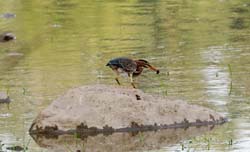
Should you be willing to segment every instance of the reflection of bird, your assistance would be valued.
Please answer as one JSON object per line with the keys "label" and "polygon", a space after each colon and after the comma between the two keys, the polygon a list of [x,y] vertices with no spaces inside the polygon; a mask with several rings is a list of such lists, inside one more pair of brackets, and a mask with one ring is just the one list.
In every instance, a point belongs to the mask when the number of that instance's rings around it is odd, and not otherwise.
{"label": "reflection of bird", "polygon": [[135,86],[133,82],[133,77],[139,76],[142,72],[144,68],[148,68],[154,71],[156,71],[157,74],[159,74],[159,70],[149,64],[148,61],[142,59],[136,60],[134,60],[129,58],[123,57],[118,57],[120,58],[116,58],[109,61],[106,66],[109,66],[112,70],[116,72],[117,76],[115,79],[120,86],[120,83],[118,79],[119,75],[123,73],[127,74],[130,79],[131,84],[135,89]]}

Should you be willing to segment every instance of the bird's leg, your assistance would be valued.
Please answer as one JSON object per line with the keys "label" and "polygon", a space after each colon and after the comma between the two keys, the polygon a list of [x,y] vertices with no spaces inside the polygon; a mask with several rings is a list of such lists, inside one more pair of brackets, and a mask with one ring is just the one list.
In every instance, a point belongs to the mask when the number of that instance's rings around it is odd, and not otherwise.
{"label": "bird's leg", "polygon": [[118,77],[115,78],[115,79],[118,84],[119,86],[120,84]]}
{"label": "bird's leg", "polygon": [[114,70],[116,73],[116,78],[115,79],[119,86],[120,85],[121,85],[118,78],[119,78],[119,72],[115,70]]}
{"label": "bird's leg", "polygon": [[133,74],[128,74],[128,75],[130,78],[131,86],[132,84],[133,88],[136,88],[133,82]]}

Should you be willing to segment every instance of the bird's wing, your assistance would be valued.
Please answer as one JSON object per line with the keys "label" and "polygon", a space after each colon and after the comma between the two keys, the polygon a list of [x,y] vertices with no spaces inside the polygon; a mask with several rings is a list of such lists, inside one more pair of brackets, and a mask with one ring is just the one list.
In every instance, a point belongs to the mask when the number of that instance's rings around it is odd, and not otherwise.
{"label": "bird's wing", "polygon": [[121,58],[120,57],[119,62],[122,67],[124,71],[129,72],[134,72],[135,71],[137,67],[136,62],[131,59],[127,58]]}

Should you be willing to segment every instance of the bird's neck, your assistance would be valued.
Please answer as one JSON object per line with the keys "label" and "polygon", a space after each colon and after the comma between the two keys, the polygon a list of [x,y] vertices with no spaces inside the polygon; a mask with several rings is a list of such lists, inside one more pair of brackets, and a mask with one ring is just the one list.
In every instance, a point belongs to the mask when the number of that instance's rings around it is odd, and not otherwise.
{"label": "bird's neck", "polygon": [[139,65],[137,65],[136,71],[133,72],[133,75],[134,77],[140,75],[141,74],[143,70],[143,66]]}
{"label": "bird's neck", "polygon": [[137,65],[137,67],[141,67],[141,68],[146,66],[147,64],[144,62],[137,60],[135,60],[135,61]]}

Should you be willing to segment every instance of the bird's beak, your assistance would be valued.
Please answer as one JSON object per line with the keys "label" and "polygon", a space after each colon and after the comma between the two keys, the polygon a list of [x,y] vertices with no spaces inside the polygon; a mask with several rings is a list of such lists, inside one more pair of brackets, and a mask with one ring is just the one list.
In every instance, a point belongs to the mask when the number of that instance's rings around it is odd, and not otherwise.
{"label": "bird's beak", "polygon": [[154,71],[156,71],[156,74],[159,74],[160,72],[158,69],[150,65],[148,65],[148,68]]}

